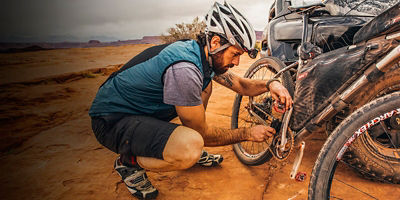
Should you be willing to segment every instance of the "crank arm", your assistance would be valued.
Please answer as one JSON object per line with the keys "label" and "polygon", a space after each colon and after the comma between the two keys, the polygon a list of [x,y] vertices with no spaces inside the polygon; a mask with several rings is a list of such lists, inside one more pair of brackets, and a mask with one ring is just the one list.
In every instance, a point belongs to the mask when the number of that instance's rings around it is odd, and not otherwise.
{"label": "crank arm", "polygon": [[288,125],[293,109],[293,108],[294,107],[290,108],[289,112],[286,113],[283,120],[283,127],[282,132],[281,145],[280,143],[279,147],[282,152],[286,149],[285,148],[287,141],[286,135],[287,133]]}
{"label": "crank arm", "polygon": [[302,140],[299,152],[297,154],[293,164],[292,170],[290,174],[290,178],[293,179],[296,177],[297,172],[302,160],[304,152],[305,146],[305,142],[303,141]]}

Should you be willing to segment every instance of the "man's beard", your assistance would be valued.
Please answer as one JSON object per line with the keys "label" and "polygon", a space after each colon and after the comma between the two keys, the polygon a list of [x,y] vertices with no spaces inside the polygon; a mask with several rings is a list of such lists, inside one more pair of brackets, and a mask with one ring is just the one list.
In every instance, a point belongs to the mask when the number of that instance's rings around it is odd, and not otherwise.
{"label": "man's beard", "polygon": [[216,75],[219,75],[225,73],[228,69],[233,67],[235,65],[231,64],[230,64],[223,66],[223,55],[224,51],[222,51],[212,55],[211,54],[213,67],[212,68]]}

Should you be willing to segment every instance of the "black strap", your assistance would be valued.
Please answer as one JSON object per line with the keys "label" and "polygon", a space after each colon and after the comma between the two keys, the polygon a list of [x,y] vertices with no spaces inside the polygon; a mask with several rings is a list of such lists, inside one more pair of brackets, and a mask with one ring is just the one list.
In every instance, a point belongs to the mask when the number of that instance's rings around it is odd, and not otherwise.
{"label": "black strap", "polygon": [[123,71],[135,66],[148,60],[159,54],[161,51],[169,45],[172,43],[168,43],[170,44],[166,44],[155,46],[148,48],[139,54],[134,57],[118,70],[112,73],[107,79],[100,87],[101,87],[109,80],[115,76]]}

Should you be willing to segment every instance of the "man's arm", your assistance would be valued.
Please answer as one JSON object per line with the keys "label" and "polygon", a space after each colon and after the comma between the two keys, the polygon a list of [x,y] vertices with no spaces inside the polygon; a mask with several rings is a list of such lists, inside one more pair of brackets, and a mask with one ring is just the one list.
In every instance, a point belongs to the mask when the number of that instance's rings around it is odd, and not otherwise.
{"label": "man's arm", "polygon": [[289,93],[285,87],[278,81],[274,81],[269,84],[269,88],[265,87],[268,80],[259,80],[244,78],[238,76],[228,71],[223,74],[215,76],[213,80],[238,93],[244,96],[256,96],[264,93],[270,91],[272,97],[276,100],[280,101],[281,103],[286,105],[286,109],[290,108],[293,102],[291,97]]}
{"label": "man's arm", "polygon": [[256,96],[269,91],[266,87],[266,81],[262,80],[257,80],[245,78],[240,77],[229,71],[228,71],[223,74],[216,76],[215,75],[213,80],[238,93],[245,96]]}
{"label": "man's arm", "polygon": [[272,136],[276,132],[273,128],[260,125],[255,126],[250,128],[241,128],[232,130],[228,129],[221,128],[211,127],[207,125],[205,114],[204,107],[202,104],[197,106],[175,106],[178,115],[183,125],[193,129],[199,132],[203,136],[205,146],[218,146],[232,144],[246,140],[260,142],[265,141],[267,138]]}

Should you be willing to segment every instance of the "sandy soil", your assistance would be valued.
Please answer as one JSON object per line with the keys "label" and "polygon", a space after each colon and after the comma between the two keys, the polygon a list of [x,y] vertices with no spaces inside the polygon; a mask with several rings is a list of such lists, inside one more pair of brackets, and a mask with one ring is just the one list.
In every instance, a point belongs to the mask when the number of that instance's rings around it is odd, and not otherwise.
{"label": "sandy soil", "polygon": [[[117,155],[102,147],[96,140],[91,130],[90,119],[87,113],[98,88],[110,73],[149,45],[130,45],[129,46],[80,49],[51,50],[47,51],[0,55],[0,121],[1,125],[0,148],[1,152],[0,159],[0,197],[4,199],[132,199],[119,177],[113,170],[113,162]],[[299,182],[289,179],[289,175],[295,155],[293,154],[284,162],[271,161],[259,166],[251,167],[241,164],[235,156],[230,146],[211,148],[206,148],[209,152],[222,154],[225,159],[221,167],[209,168],[194,167],[184,171],[165,172],[161,173],[149,172],[149,178],[160,191],[159,199],[306,199],[309,177],[318,152],[325,139],[324,134],[317,134],[306,141],[306,150],[300,171],[307,172],[306,182]],[[230,128],[231,109],[235,93],[215,83],[207,112],[207,122],[212,125],[225,128]],[[242,76],[254,60],[242,55],[241,66],[231,69]],[[388,193],[383,199],[397,198]]]}

